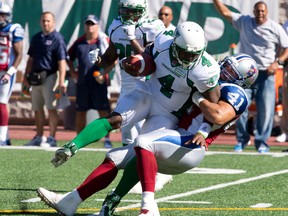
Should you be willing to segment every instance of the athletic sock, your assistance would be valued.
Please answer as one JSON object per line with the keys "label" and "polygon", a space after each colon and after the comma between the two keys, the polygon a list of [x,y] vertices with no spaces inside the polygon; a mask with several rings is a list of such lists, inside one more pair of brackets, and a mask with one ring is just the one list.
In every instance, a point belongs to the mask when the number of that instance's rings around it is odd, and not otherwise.
{"label": "athletic sock", "polygon": [[111,131],[112,131],[112,128],[110,124],[106,118],[101,118],[93,121],[84,128],[71,142],[75,143],[77,149],[80,149],[91,143],[96,142],[103,138],[104,137]]}
{"label": "athletic sock", "polygon": [[143,191],[148,192],[146,191],[153,192],[155,191],[156,174],[158,169],[157,163],[155,157],[153,153],[145,149],[138,147],[134,147],[137,157],[137,170],[139,178],[140,179]]}
{"label": "athletic sock", "polygon": [[155,201],[155,196],[154,192],[146,192],[146,191],[142,193],[142,198],[141,209],[145,209],[147,210],[152,209],[152,207]]}
{"label": "athletic sock", "polygon": [[2,144],[6,143],[6,138],[8,130],[8,118],[9,120],[7,105],[2,103],[0,103],[0,140]]}
{"label": "athletic sock", "polygon": [[137,158],[135,157],[129,161],[124,170],[123,175],[114,192],[119,196],[122,198],[123,197],[139,182],[138,174],[137,173],[136,164]]}
{"label": "athletic sock", "polygon": [[95,193],[107,187],[115,178],[117,176],[118,170],[114,163],[111,161],[107,159],[105,159],[102,163],[102,164],[97,167],[85,180],[77,189],[79,195],[83,201]]}

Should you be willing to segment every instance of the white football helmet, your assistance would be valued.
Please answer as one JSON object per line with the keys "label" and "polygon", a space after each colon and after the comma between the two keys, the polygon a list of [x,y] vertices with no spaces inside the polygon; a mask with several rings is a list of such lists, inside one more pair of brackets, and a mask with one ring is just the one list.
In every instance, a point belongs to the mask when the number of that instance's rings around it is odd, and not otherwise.
{"label": "white football helmet", "polygon": [[254,83],[258,76],[258,68],[256,63],[252,57],[246,54],[241,53],[225,57],[224,60],[219,62],[220,68],[221,69],[220,76],[220,81],[224,81],[230,83],[234,83],[244,88],[248,88]]}
{"label": "white football helmet", "polygon": [[205,36],[204,31],[201,26],[194,22],[188,21],[178,24],[177,28],[175,30],[174,36],[174,40],[172,44],[172,53],[173,57],[177,59],[178,63],[185,69],[187,69],[197,64],[200,60],[206,48],[206,40]]}
{"label": "white football helmet", "polygon": [[11,9],[9,5],[1,1],[0,2],[0,13],[3,17],[3,15],[5,16],[4,20],[0,20],[0,27],[4,27],[12,21],[12,13]]}
{"label": "white football helmet", "polygon": [[133,25],[137,24],[140,19],[146,15],[147,8],[147,4],[146,0],[119,0],[118,5],[118,9],[120,18],[122,23],[124,24]]}

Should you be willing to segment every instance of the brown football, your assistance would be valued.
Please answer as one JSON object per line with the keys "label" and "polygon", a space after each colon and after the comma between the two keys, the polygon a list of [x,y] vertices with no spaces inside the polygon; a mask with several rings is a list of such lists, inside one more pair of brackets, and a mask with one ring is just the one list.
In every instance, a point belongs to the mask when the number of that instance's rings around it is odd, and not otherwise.
{"label": "brown football", "polygon": [[156,69],[156,65],[152,56],[144,52],[133,56],[132,57],[129,62],[129,63],[135,67],[137,72],[138,72],[139,76],[147,76],[153,73]]}

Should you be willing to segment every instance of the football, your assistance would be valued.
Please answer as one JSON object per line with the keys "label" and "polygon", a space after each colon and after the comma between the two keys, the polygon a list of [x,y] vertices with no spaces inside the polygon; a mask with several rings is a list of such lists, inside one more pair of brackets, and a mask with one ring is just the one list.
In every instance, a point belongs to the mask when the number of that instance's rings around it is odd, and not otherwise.
{"label": "football", "polygon": [[129,61],[130,64],[134,66],[136,71],[138,72],[138,76],[147,76],[153,73],[156,69],[156,65],[154,61],[152,56],[144,52],[133,56],[132,55]]}

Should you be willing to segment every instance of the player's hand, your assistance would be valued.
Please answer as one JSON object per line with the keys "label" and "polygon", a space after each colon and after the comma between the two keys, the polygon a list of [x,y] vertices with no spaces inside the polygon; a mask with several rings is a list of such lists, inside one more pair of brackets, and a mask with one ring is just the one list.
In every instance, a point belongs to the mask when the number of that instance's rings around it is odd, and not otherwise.
{"label": "player's hand", "polygon": [[120,67],[126,72],[132,76],[137,76],[138,72],[137,68],[134,65],[130,64],[130,59],[134,56],[131,56],[127,57],[126,59],[126,57],[120,60]]}
{"label": "player's hand", "polygon": [[135,32],[135,25],[123,25],[122,27],[124,31],[127,35],[129,40],[133,40],[136,39]]}
{"label": "player's hand", "polygon": [[188,145],[192,143],[199,145],[202,147],[206,147],[205,148],[207,151],[208,149],[206,145],[206,141],[204,137],[200,133],[196,133],[193,137],[193,138],[187,141],[184,145]]}
{"label": "player's hand", "polygon": [[7,73],[3,75],[0,79],[0,85],[3,85],[8,83],[10,79],[11,78],[9,74],[8,75]]}
{"label": "player's hand", "polygon": [[54,158],[51,161],[52,164],[56,167],[57,167],[63,164],[64,163],[77,152],[78,149],[77,148],[75,144],[71,142],[69,142],[64,145],[64,146],[59,149],[56,150]]}
{"label": "player's hand", "polygon": [[98,49],[93,50],[89,52],[89,61],[93,64],[97,61],[99,54],[100,49],[96,48]]}

